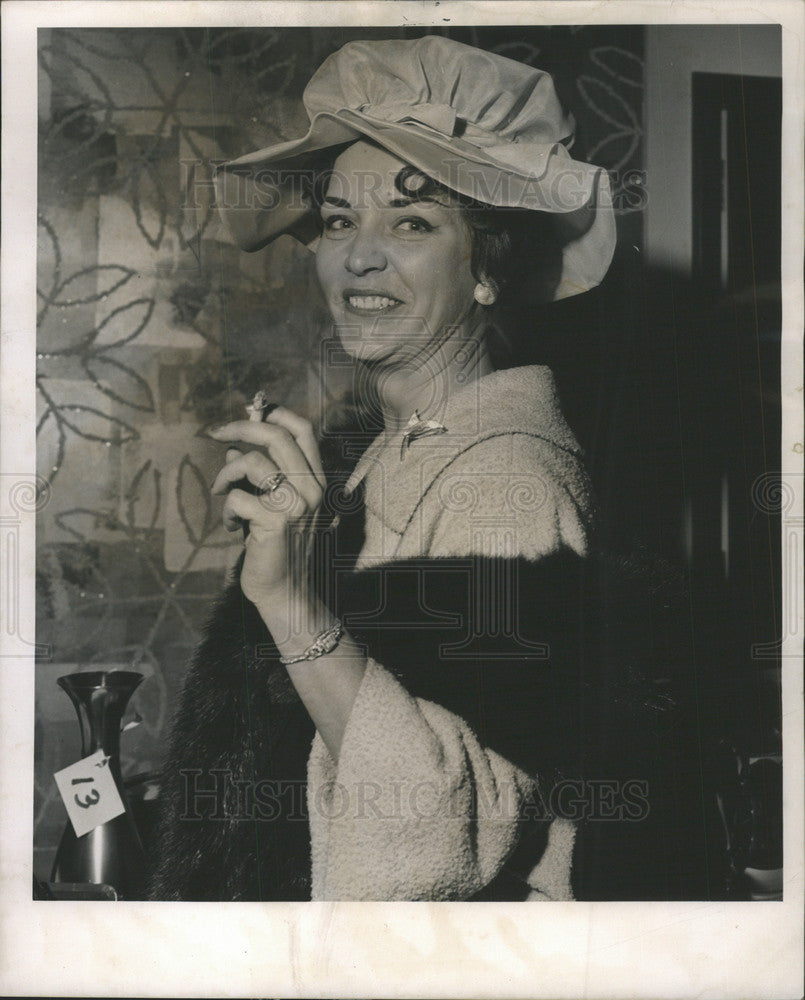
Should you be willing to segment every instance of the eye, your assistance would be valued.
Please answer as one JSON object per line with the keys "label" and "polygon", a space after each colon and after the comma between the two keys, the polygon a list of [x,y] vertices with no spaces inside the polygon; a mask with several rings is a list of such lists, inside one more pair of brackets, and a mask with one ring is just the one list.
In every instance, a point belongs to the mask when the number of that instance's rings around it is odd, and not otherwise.
{"label": "eye", "polygon": [[423,218],[414,216],[415,217],[407,217],[400,220],[395,224],[395,229],[404,233],[408,233],[416,235],[429,233],[433,231],[434,227]]}
{"label": "eye", "polygon": [[331,215],[322,217],[322,222],[325,235],[331,238],[342,238],[348,235],[354,227],[354,222],[347,217],[342,215]]}

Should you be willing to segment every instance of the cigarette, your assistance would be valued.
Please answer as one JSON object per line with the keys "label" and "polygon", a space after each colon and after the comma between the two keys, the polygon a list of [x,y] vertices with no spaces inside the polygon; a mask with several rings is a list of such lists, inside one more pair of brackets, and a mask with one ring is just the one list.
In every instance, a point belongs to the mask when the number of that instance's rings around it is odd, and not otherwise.
{"label": "cigarette", "polygon": [[249,422],[263,422],[265,416],[270,405],[265,392],[259,389],[254,396],[251,404],[245,408],[249,411]]}

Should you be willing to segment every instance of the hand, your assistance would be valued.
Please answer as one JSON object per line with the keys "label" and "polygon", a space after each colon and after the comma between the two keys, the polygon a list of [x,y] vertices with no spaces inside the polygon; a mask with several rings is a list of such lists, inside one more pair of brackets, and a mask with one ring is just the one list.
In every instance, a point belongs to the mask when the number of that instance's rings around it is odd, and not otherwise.
{"label": "hand", "polygon": [[[230,531],[249,526],[240,583],[245,596],[255,604],[282,656],[300,655],[333,621],[333,615],[316,596],[308,593],[308,561],[309,547],[326,486],[318,448],[310,423],[281,407],[267,414],[265,422],[235,421],[207,433],[217,441],[257,446],[246,453],[231,447],[227,452],[226,463],[213,484],[212,493],[228,493],[224,508],[224,526]],[[302,661],[287,668],[290,678],[331,754],[337,759],[346,725],[366,669],[367,659],[348,634],[344,634],[336,651],[312,661]],[[245,479],[260,491],[280,472],[286,477],[276,490],[255,495],[236,486]]]}
{"label": "hand", "polygon": [[[230,532],[248,525],[245,558],[241,572],[241,585],[244,595],[260,609],[276,599],[286,600],[291,592],[305,593],[307,584],[307,559],[310,543],[323,497],[325,482],[318,446],[310,422],[283,408],[276,408],[263,423],[244,420],[232,422],[208,432],[215,440],[257,446],[257,450],[242,452],[234,447],[227,451],[226,462],[213,484],[212,493],[228,493],[223,512],[224,527]],[[234,485],[245,479],[260,491],[255,495]],[[280,472],[284,477],[278,487],[268,492],[267,485]]]}

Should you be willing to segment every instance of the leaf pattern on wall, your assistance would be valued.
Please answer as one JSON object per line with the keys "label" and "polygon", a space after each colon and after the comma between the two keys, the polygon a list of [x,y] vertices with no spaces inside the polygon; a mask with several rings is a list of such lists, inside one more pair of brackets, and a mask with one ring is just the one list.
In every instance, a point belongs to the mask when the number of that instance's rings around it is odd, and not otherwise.
{"label": "leaf pattern on wall", "polygon": [[[93,384],[112,399],[132,408],[152,413],[155,408],[154,399],[150,386],[137,372],[118,361],[99,354],[95,356],[88,356],[83,359],[84,368]],[[113,389],[110,385],[117,385],[118,389]],[[120,378],[122,376],[122,387]]]}
{"label": "leaf pattern on wall", "polygon": [[[604,160],[611,165],[610,170],[621,171],[631,162],[642,135],[640,124],[636,114],[627,102],[611,84],[585,75],[578,79],[578,88],[587,105],[603,123],[609,126],[609,133],[589,150],[589,159],[593,162]],[[613,147],[618,150],[613,155]]]}
{"label": "leaf pattern on wall", "polygon": [[[129,531],[134,531],[137,526],[147,522],[147,531],[153,530],[157,523],[161,507],[161,477],[158,469],[152,467],[150,458],[141,467],[136,473],[124,495],[125,505],[125,518],[126,526]],[[150,506],[149,514],[143,515],[142,508]],[[148,497],[150,493],[150,504]]]}
{"label": "leaf pattern on wall", "polygon": [[86,343],[99,352],[123,346],[138,337],[148,324],[154,309],[154,300],[147,298],[138,298],[114,309],[88,334]]}
{"label": "leaf pattern on wall", "polygon": [[185,456],[180,464],[176,489],[176,501],[179,513],[191,544],[198,545],[203,541],[214,527],[210,499],[209,486],[200,470],[189,457]]}
{"label": "leaf pattern on wall", "polygon": [[124,285],[135,274],[132,270],[121,265],[93,265],[71,275],[63,282],[55,287],[51,295],[46,300],[50,305],[65,306],[72,306],[97,302],[103,300]]}

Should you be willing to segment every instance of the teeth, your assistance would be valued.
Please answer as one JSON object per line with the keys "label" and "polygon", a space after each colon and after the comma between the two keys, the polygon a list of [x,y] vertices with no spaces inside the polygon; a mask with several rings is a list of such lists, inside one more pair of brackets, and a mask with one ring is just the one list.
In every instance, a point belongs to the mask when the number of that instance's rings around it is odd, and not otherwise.
{"label": "teeth", "polygon": [[351,307],[358,309],[374,310],[391,307],[396,304],[396,300],[381,296],[351,296],[347,299]]}

